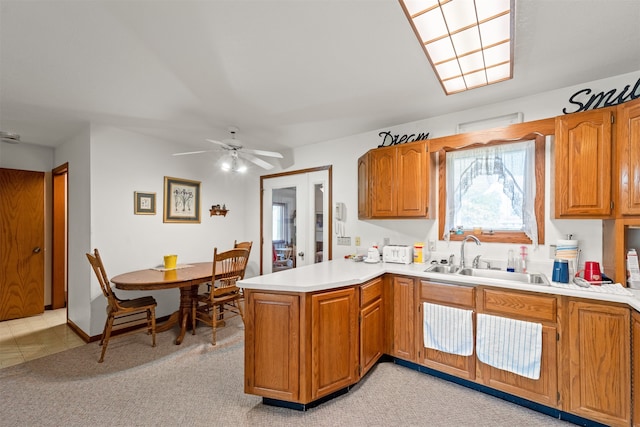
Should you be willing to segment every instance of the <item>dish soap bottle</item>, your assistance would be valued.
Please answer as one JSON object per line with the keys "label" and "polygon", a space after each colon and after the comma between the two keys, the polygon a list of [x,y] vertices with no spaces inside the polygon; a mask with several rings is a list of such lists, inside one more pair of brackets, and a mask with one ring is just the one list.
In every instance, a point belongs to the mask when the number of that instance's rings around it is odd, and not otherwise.
{"label": "dish soap bottle", "polygon": [[509,250],[508,252],[507,265],[506,271],[511,272],[515,272],[515,259],[513,250]]}
{"label": "dish soap bottle", "polygon": [[521,257],[519,266],[518,271],[522,273],[526,273],[527,271],[526,263],[528,262],[526,261],[527,255],[527,249],[524,245],[519,248],[521,249],[520,254]]}

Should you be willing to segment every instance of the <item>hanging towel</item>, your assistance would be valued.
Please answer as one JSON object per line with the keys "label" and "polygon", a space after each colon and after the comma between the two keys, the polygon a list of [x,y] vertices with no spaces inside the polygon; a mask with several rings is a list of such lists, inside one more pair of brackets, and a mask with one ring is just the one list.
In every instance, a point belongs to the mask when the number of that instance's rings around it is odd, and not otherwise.
{"label": "hanging towel", "polygon": [[423,329],[424,331],[424,343],[425,347],[434,349],[448,353],[465,356],[470,356],[473,352],[473,331],[472,310],[466,310],[428,303],[423,303],[424,313]]}
{"label": "hanging towel", "polygon": [[478,358],[481,362],[500,369],[515,373],[522,376],[533,379],[539,379],[542,347],[542,324],[483,314],[477,314],[477,335],[476,350]]}

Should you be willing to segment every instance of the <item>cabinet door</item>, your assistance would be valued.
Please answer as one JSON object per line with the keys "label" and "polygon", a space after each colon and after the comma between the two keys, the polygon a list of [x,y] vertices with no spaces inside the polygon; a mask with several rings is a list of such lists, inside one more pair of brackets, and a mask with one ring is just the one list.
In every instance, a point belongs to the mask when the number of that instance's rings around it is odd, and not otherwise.
{"label": "cabinet door", "polygon": [[556,117],[555,150],[555,214],[556,218],[569,217],[582,217],[603,218],[611,215],[611,176],[612,136],[611,138],[613,108],[602,109]]}
{"label": "cabinet door", "polygon": [[613,426],[628,426],[630,421],[631,384],[630,339],[630,309],[595,303],[571,300],[569,304],[569,335],[568,340],[569,352],[570,396],[565,401],[566,411]]}
{"label": "cabinet door", "polygon": [[557,328],[551,326],[543,325],[542,332],[542,350],[540,370],[540,377],[535,380],[487,365],[479,361],[478,364],[482,379],[484,384],[491,387],[552,407],[557,407],[558,401],[557,349]]}
{"label": "cabinet door", "polygon": [[371,196],[371,217],[393,217],[397,216],[396,177],[396,151],[395,147],[377,149],[369,152],[370,160],[370,188],[369,193]]}
{"label": "cabinet door", "polygon": [[311,396],[313,400],[354,384],[358,379],[358,318],[359,308],[357,304],[356,288],[351,288],[315,294],[311,297],[311,314],[312,318],[311,339]]}
{"label": "cabinet door", "polygon": [[365,375],[383,354],[384,347],[384,324],[382,299],[378,298],[361,310],[360,317],[360,376]]}
{"label": "cabinet door", "polygon": [[397,147],[397,215],[400,217],[426,217],[428,208],[427,204],[429,184],[429,173],[427,169],[429,162],[426,160],[428,155],[426,142],[401,145]]}
{"label": "cabinet door", "polygon": [[616,138],[618,142],[619,164],[619,187],[620,213],[623,215],[640,215],[640,99],[618,106],[617,114],[616,133]]}
{"label": "cabinet door", "polygon": [[[452,354],[429,348],[424,347],[424,318],[422,316],[418,327],[419,333],[417,339],[421,341],[419,347],[421,351],[419,355],[420,363],[428,367],[466,379],[474,380],[476,375],[475,355],[467,356]],[[431,283],[424,280],[420,282],[420,303],[425,302],[452,307],[473,310],[475,306],[475,287],[460,286],[443,284]],[[423,307],[421,303],[418,312],[424,315]]]}
{"label": "cabinet door", "polygon": [[358,219],[366,219],[370,217],[369,200],[370,202],[369,185],[369,166],[368,168],[369,157],[367,153],[358,159]]}
{"label": "cabinet door", "polygon": [[245,290],[245,393],[294,402],[299,401],[300,373],[300,303],[298,295],[280,294],[267,293]]}
{"label": "cabinet door", "polygon": [[415,328],[415,318],[416,312],[414,291],[415,291],[414,279],[406,277],[394,277],[392,284],[392,329],[393,333],[392,342],[392,354],[397,357],[410,361],[416,361]]}

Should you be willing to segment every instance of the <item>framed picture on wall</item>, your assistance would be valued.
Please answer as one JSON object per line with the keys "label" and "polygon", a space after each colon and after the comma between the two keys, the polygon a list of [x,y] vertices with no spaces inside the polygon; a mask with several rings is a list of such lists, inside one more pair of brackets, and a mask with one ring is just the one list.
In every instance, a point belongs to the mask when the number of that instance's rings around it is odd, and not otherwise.
{"label": "framed picture on wall", "polygon": [[166,223],[200,223],[200,182],[189,180],[164,176],[164,186],[163,221]]}
{"label": "framed picture on wall", "polygon": [[144,192],[134,192],[134,214],[139,215],[156,215],[156,193]]}

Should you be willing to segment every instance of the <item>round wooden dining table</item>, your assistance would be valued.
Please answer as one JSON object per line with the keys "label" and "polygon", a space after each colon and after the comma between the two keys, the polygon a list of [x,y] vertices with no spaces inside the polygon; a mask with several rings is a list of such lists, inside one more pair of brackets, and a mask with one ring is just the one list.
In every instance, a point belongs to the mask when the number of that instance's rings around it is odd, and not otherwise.
{"label": "round wooden dining table", "polygon": [[167,321],[157,327],[157,332],[167,331],[177,323],[181,325],[180,333],[176,340],[176,344],[181,344],[184,338],[189,320],[191,316],[192,302],[197,298],[199,285],[204,283],[211,282],[213,262],[202,262],[185,265],[179,265],[174,269],[169,270],[153,269],[152,268],[130,272],[118,275],[110,279],[117,289],[146,291],[176,288],[180,288],[180,305],[178,310],[172,314]]}

